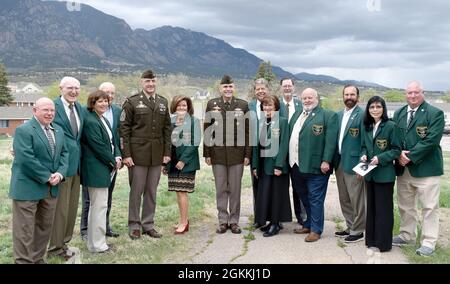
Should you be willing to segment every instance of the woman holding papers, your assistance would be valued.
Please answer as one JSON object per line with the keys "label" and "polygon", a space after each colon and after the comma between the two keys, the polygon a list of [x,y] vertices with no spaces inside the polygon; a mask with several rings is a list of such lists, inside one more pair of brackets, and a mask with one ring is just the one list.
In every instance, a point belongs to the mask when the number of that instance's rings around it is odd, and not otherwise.
{"label": "woman holding papers", "polygon": [[366,182],[367,196],[366,237],[366,246],[376,251],[384,252],[392,249],[392,233],[394,220],[393,213],[393,189],[396,176],[393,161],[401,154],[401,148],[398,129],[393,121],[388,119],[385,101],[380,96],[375,96],[369,99],[365,112],[363,133],[362,138],[362,146],[361,161],[378,166],[364,176]]}
{"label": "woman holding papers", "polygon": [[108,194],[108,188],[111,182],[113,172],[120,168],[120,156],[118,147],[114,141],[111,126],[107,120],[103,115],[109,107],[109,96],[104,92],[99,90],[90,94],[87,101],[87,111],[81,141],[82,151],[81,174],[81,179],[82,185],[88,187],[90,202],[88,221],[87,244],[89,251],[102,253],[111,249],[106,243],[106,221]]}

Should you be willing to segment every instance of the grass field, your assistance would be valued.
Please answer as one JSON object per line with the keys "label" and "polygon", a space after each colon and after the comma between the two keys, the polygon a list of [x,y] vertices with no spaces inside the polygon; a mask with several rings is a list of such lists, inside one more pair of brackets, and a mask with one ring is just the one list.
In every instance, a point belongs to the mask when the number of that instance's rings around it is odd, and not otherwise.
{"label": "grass field", "polygon": [[[112,227],[122,235],[116,239],[107,239],[117,247],[115,253],[101,254],[94,254],[87,251],[86,246],[79,236],[79,217],[75,229],[74,238],[69,245],[77,247],[82,251],[82,263],[165,263],[170,259],[171,263],[176,262],[177,258],[190,249],[195,240],[194,235],[189,233],[181,236],[173,234],[172,225],[178,221],[178,209],[175,194],[167,191],[167,178],[162,176],[158,190],[156,214],[155,219],[156,228],[163,234],[163,238],[157,240],[147,237],[137,241],[132,241],[127,235],[128,197],[129,191],[127,170],[122,169],[119,173],[114,194],[111,218]],[[8,197],[10,173],[12,160],[8,150],[11,146],[13,140],[0,140],[0,264],[12,263],[11,214],[11,201]],[[193,230],[199,227],[205,219],[216,218],[214,182],[211,169],[204,164],[203,159],[201,159],[202,170],[197,172],[195,193],[189,195],[190,199],[190,210],[189,217]],[[434,257],[428,258],[419,257],[415,255],[415,250],[412,246],[402,249],[412,263],[450,263],[450,247],[443,246],[439,243]],[[450,210],[450,172],[446,171],[441,181],[441,196],[440,201],[442,210]],[[247,170],[244,170],[243,188],[250,188],[251,182]],[[399,222],[398,209],[396,207],[394,233],[398,234]],[[450,153],[445,153],[444,161],[446,169],[450,168]],[[60,263],[59,259],[51,258],[48,263]]]}

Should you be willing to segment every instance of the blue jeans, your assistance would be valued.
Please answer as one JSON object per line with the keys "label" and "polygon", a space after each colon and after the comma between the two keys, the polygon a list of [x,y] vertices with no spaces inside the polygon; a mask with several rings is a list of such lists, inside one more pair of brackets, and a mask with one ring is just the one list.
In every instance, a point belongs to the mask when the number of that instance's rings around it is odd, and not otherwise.
{"label": "blue jeans", "polygon": [[318,234],[322,234],[324,226],[324,203],[330,175],[321,175],[305,173],[300,172],[297,166],[294,166],[292,173],[292,180],[295,181],[295,187],[293,181],[293,187],[297,192],[305,208],[307,214],[307,218],[303,226]]}

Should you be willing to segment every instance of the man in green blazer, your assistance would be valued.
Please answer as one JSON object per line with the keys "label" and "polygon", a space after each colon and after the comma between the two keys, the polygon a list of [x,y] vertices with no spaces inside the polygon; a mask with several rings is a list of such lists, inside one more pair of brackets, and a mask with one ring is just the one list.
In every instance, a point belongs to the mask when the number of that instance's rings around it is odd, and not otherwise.
{"label": "man in green blazer", "polygon": [[328,183],[329,177],[332,172],[332,163],[337,142],[338,122],[336,113],[324,109],[319,106],[319,96],[316,90],[308,88],[302,92],[301,97],[303,108],[303,112],[294,114],[290,122],[289,162],[291,169],[293,187],[299,195],[307,213],[307,218],[302,229],[295,229],[294,232],[300,234],[308,234],[304,241],[308,242],[314,242],[318,240],[323,232],[324,222],[324,204]]}
{"label": "man in green blazer", "polygon": [[338,113],[339,126],[338,139],[338,146],[336,149],[336,159],[335,163],[336,169],[335,173],[336,177],[341,209],[346,222],[346,229],[335,232],[335,236],[343,238],[346,243],[351,243],[360,241],[364,239],[364,235],[366,214],[365,215],[366,207],[364,180],[358,177],[352,169],[359,163],[364,111],[357,105],[359,101],[359,90],[356,86],[350,85],[346,85],[343,89],[343,101],[346,108]]}
{"label": "man in green blazer", "polygon": [[[280,100],[280,108],[279,113],[280,117],[286,117],[288,124],[293,115],[297,112],[302,113],[302,105],[300,101],[296,98],[294,98],[295,84],[293,78],[283,78],[280,80],[280,84],[282,92],[282,97]],[[296,191],[293,188],[292,193],[292,200],[294,206],[294,210],[297,222],[300,226],[303,226],[303,222],[306,217],[306,212]]]}
{"label": "man in green blazer", "polygon": [[72,238],[73,232],[75,225],[79,200],[80,188],[80,169],[81,149],[80,142],[84,119],[84,110],[77,100],[80,92],[80,83],[76,78],[70,77],[64,77],[60,83],[61,96],[54,101],[56,111],[54,123],[58,125],[63,129],[69,154],[69,160],[67,176],[64,182],[59,185],[59,195],[56,208],[54,222],[49,247],[49,254],[56,255],[66,260],[75,254],[69,250],[67,244]]}
{"label": "man in green blazer", "polygon": [[[123,163],[128,167],[131,190],[130,192],[128,225],[130,238],[134,240],[141,238],[141,232],[155,239],[163,236],[154,229],[154,217],[156,206],[156,195],[161,173],[161,166],[166,164],[170,161],[171,133],[171,124],[167,99],[156,93],[156,74],[151,70],[147,70],[142,73],[140,81],[142,88],[141,92],[126,99],[123,105],[120,120],[120,134]],[[140,209],[142,201],[143,206],[141,217]]]}
{"label": "man in green blazer", "polygon": [[403,245],[409,243],[415,243],[416,235],[417,216],[416,203],[417,198],[422,206],[422,234],[421,247],[415,251],[418,255],[431,256],[434,252],[439,233],[439,219],[438,215],[440,184],[440,177],[443,173],[443,158],[440,144],[445,124],[443,111],[426,102],[421,82],[413,81],[407,85],[406,92],[407,105],[397,110],[394,114],[394,120],[401,131],[402,152],[397,162],[397,200],[401,219],[400,234],[393,239],[393,245]]}
{"label": "man in green blazer", "polygon": [[[117,151],[117,155],[116,159],[121,160],[121,153],[119,148],[120,142],[119,132],[118,131],[120,122],[121,108],[114,104],[116,89],[114,85],[110,82],[104,82],[99,86],[99,90],[100,90],[108,94],[110,98],[110,106],[106,112],[103,115],[108,121],[111,127],[112,132],[114,137],[114,141],[115,145],[118,145],[116,149]],[[87,239],[88,218],[90,201],[88,190],[87,186],[82,186],[82,208],[80,224],[80,232],[83,240]],[[106,219],[106,236],[111,237],[119,237],[119,234],[113,231],[111,227],[109,218],[111,209],[112,201],[112,195],[115,185],[117,174],[116,170],[108,188],[108,205]]]}
{"label": "man in green blazer", "polygon": [[13,223],[12,221],[14,262],[19,264],[24,263],[34,264],[45,263],[43,259],[50,237],[52,224],[57,201],[58,190],[57,186],[64,178],[67,172],[69,155],[65,143],[64,131],[57,125],[52,123],[55,113],[54,103],[49,98],[42,98],[37,101],[33,110],[34,117],[30,120],[16,129],[13,145],[13,149],[15,154],[12,169],[9,196],[13,200],[12,207]]}
{"label": "man in green blazer", "polygon": [[251,156],[251,148],[249,145],[249,125],[248,121],[245,117],[249,109],[246,101],[234,97],[234,83],[230,76],[224,75],[220,83],[220,89],[221,97],[212,99],[207,103],[204,127],[205,131],[204,138],[204,154],[205,160],[208,165],[212,165],[216,188],[216,197],[218,213],[219,225],[216,232],[220,234],[225,233],[229,227],[233,233],[238,234],[242,232],[238,224],[240,216],[241,183],[244,166],[249,165]]}

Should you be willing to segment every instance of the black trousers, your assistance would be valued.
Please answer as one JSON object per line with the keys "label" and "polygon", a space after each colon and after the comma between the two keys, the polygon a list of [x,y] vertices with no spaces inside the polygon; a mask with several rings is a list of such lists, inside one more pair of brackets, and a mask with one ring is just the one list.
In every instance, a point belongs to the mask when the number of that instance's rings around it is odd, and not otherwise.
{"label": "black trousers", "polygon": [[[90,199],[88,189],[89,188],[83,185],[82,188],[82,208],[80,224],[80,231],[81,235],[87,235],[88,221],[89,209],[90,203]],[[108,197],[106,221],[106,232],[110,232],[112,230],[109,223],[109,218],[111,209],[112,201],[112,195],[115,185],[116,178],[117,176],[117,172],[116,172],[110,185],[108,189]]]}
{"label": "black trousers", "polygon": [[366,231],[365,242],[368,247],[377,247],[381,252],[390,251],[392,248],[392,239],[394,219],[393,204],[393,192],[394,182],[386,183],[377,183],[373,181],[367,182],[366,180],[367,198]]}

